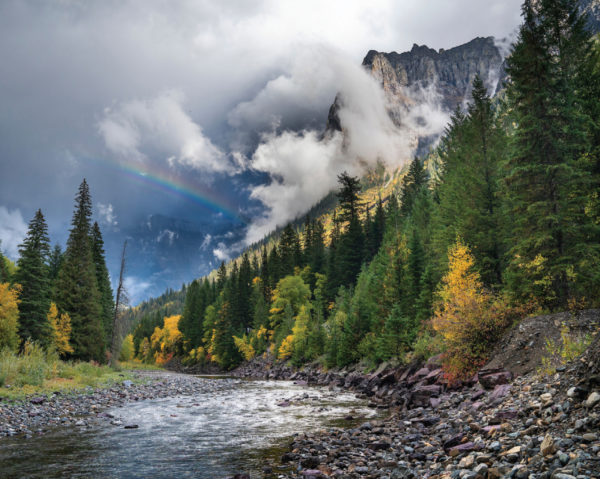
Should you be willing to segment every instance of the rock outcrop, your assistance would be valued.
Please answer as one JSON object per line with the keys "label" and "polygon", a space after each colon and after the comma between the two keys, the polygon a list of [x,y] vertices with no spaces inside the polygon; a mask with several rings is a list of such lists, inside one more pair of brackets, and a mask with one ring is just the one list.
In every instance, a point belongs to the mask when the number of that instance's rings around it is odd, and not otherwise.
{"label": "rock outcrop", "polygon": [[[423,100],[424,92],[428,89],[434,90],[427,95],[427,100],[439,102],[444,110],[451,111],[464,103],[470,93],[473,80],[477,74],[485,81],[491,92],[495,93],[505,75],[504,70],[504,59],[499,48],[495,45],[493,37],[475,39],[463,45],[447,50],[437,51],[426,46],[414,45],[411,51],[402,53],[385,53],[372,50],[368,52],[362,64],[381,85],[387,96],[389,103],[389,115],[398,126],[402,123],[402,114],[416,103]],[[339,119],[338,112],[344,100],[338,95],[329,111],[327,126],[330,130],[342,131],[342,126]]]}

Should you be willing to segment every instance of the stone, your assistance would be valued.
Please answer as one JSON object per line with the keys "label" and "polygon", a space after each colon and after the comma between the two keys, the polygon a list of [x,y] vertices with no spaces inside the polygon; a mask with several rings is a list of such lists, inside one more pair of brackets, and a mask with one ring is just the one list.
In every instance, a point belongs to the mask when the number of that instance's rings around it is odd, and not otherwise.
{"label": "stone", "polygon": [[591,433],[586,433],[582,435],[582,438],[584,442],[593,442],[597,440],[598,438],[597,434]]}
{"label": "stone", "polygon": [[543,440],[540,446],[540,451],[543,456],[547,456],[553,454],[555,451],[554,441],[551,435],[546,435]]}
{"label": "stone", "polygon": [[600,402],[600,394],[596,392],[592,392],[588,397],[586,401],[585,402],[585,406],[589,408],[593,408],[594,406]]}
{"label": "stone", "polygon": [[492,371],[479,371],[479,383],[486,389],[492,389],[497,386],[506,384],[512,379],[512,375],[509,371],[499,370]]}

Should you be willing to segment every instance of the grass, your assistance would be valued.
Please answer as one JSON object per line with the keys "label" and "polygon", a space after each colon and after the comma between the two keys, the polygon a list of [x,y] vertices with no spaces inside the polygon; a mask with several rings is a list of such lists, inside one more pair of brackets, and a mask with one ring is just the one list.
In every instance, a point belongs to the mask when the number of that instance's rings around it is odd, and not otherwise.
{"label": "grass", "polygon": [[0,351],[0,398],[11,400],[20,400],[32,395],[46,395],[58,391],[64,393],[84,391],[88,388],[110,387],[127,379],[135,381],[134,377],[126,371],[144,369],[158,369],[157,367],[136,362],[124,362],[114,368],[89,362],[73,362],[60,360],[56,353],[46,351],[34,344],[28,344],[20,355],[8,350]]}

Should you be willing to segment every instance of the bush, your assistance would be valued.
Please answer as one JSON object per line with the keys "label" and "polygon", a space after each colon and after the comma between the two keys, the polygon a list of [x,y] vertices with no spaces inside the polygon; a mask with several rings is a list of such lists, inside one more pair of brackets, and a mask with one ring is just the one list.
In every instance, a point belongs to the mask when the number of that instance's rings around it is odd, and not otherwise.
{"label": "bush", "polygon": [[55,353],[45,351],[42,347],[35,343],[25,342],[23,354],[17,354],[8,349],[4,349],[0,354],[0,386],[7,384],[18,387],[26,385],[41,386],[46,378],[50,378],[54,372],[58,370],[58,359]]}
{"label": "bush", "polygon": [[511,308],[506,300],[484,289],[479,273],[473,270],[474,260],[469,248],[459,240],[449,251],[449,270],[442,280],[441,288],[438,292],[440,300],[435,310],[432,322],[435,330],[441,334],[446,350],[443,357],[443,365],[447,376],[450,381],[469,378],[484,365],[493,346],[505,330],[522,311]]}

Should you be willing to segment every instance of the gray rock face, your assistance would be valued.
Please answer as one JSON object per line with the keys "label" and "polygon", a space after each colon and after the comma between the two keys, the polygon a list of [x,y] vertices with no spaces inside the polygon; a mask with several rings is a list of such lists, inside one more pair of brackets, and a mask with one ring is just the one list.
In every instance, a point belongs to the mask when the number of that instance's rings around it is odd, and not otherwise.
{"label": "gray rock face", "polygon": [[498,85],[498,80],[504,77],[503,58],[492,37],[477,38],[463,45],[447,50],[436,51],[426,46],[413,45],[411,52],[397,53],[382,53],[372,50],[367,55],[363,61],[363,66],[371,72],[373,76],[379,80],[384,90],[395,97],[403,97],[405,87],[417,86],[424,87],[435,85],[440,93],[443,105],[450,110],[463,103],[470,90],[473,79],[478,75],[495,91]]}
{"label": "gray rock face", "polygon": [[[475,39],[463,45],[447,50],[436,51],[426,46],[414,45],[411,51],[402,53],[386,53],[370,50],[363,61],[363,67],[371,73],[380,83],[388,98],[390,106],[389,115],[398,126],[402,121],[402,112],[415,104],[415,93],[422,89],[435,88],[440,103],[444,110],[450,111],[463,104],[470,94],[473,79],[478,75],[483,79],[492,94],[496,92],[505,76],[504,60],[492,37]],[[338,115],[343,99],[337,96],[329,112],[327,126],[328,130],[343,131]]]}

